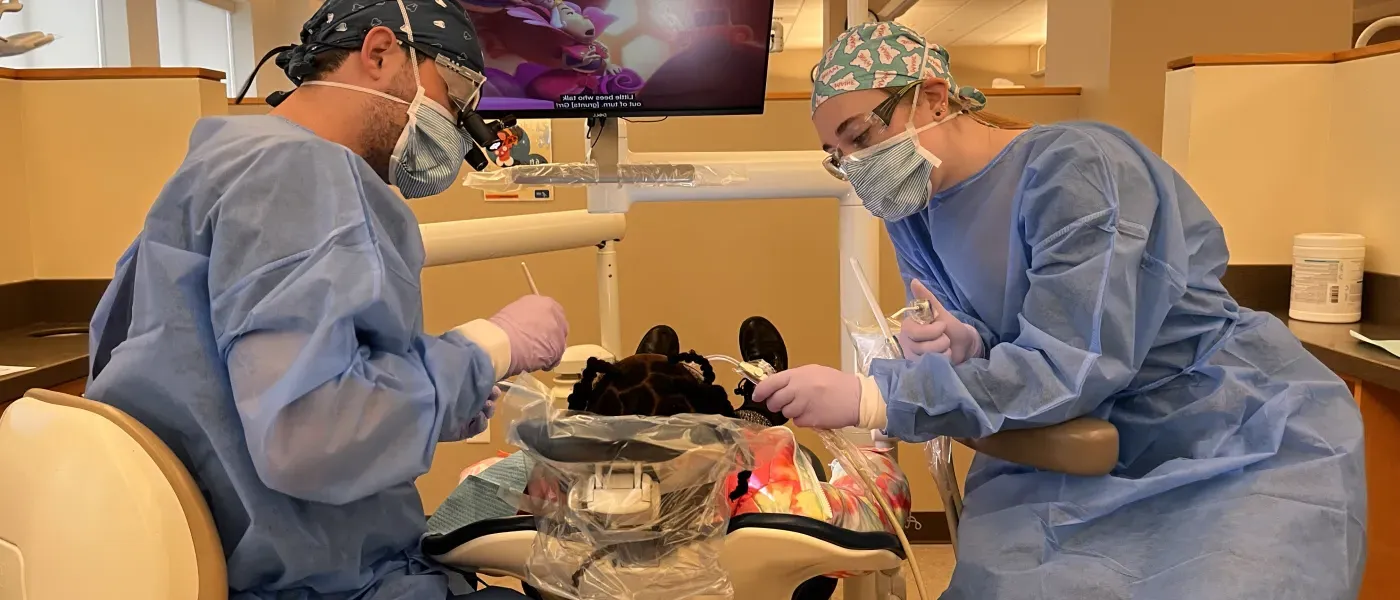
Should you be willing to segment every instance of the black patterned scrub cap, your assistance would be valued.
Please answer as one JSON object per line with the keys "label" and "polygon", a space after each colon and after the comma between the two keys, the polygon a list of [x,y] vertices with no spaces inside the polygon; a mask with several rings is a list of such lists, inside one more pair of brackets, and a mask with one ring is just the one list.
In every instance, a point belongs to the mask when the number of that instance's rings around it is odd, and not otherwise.
{"label": "black patterned scrub cap", "polygon": [[454,0],[403,0],[404,6],[401,10],[398,0],[328,0],[303,26],[300,37],[301,43],[283,49],[276,62],[293,82],[300,85],[305,77],[313,73],[315,55],[338,49],[354,50],[359,48],[368,32],[375,27],[384,26],[394,30],[401,41],[408,44],[408,31],[402,15],[407,12],[413,36],[413,47],[431,58],[444,58],[462,68],[477,73],[484,71],[484,58],[475,29],[465,12]]}

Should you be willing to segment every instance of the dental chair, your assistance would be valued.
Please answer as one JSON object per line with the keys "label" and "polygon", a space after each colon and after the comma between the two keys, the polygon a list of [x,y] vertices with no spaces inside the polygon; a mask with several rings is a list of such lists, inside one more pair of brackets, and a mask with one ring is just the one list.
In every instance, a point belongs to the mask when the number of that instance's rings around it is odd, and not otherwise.
{"label": "dental chair", "polygon": [[[893,534],[849,531],[809,517],[780,514],[744,514],[730,519],[720,560],[734,587],[734,600],[767,600],[792,598],[801,585],[832,572],[865,572],[869,575],[844,579],[844,600],[880,600],[907,598],[899,569],[906,556],[897,538]],[[1118,454],[1118,432],[1112,424],[1098,419],[1085,418],[1045,428],[1003,432],[980,440],[958,440],[966,446],[993,457],[1046,470],[1084,476],[1106,475],[1116,465]],[[426,537],[421,545],[425,553],[444,564],[473,573],[529,581],[526,567],[537,532],[533,516],[515,516],[482,521],[445,534]],[[955,545],[962,496],[947,451],[931,465],[938,479]],[[610,456],[606,450],[596,449],[582,454],[596,458]]]}
{"label": "dental chair", "polygon": [[117,408],[77,397],[44,390],[33,390],[9,406],[0,418],[0,600],[73,600],[91,598],[118,600],[226,600],[228,596],[224,554],[204,497],[180,461],[154,433]]}

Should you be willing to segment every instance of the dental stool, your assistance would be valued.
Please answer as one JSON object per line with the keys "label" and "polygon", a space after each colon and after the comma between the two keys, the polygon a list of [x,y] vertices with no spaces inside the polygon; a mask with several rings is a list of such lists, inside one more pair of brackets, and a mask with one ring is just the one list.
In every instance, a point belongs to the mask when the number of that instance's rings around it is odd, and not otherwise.
{"label": "dental stool", "polygon": [[93,598],[116,600],[225,600],[228,596],[224,554],[203,496],[182,463],[154,433],[120,410],[104,404],[47,390],[32,390],[0,415],[0,552],[0,600],[75,600]]}

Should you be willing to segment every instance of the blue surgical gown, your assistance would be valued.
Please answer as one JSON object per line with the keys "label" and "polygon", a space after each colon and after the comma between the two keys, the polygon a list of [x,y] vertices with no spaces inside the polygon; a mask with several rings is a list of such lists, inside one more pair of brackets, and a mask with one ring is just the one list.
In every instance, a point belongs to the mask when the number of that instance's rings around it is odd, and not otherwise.
{"label": "blue surgical gown", "polygon": [[934,197],[924,211],[888,225],[904,278],[923,280],[947,309],[978,330],[989,353],[956,366],[937,354],[910,361],[879,361],[870,369],[887,401],[888,433],[913,442],[945,435],[978,439],[999,431],[1055,424],[1088,414],[1110,421],[1121,433],[1119,462],[1108,477],[1080,477],[1040,471],[979,455],[967,479],[956,568],[945,600],[1249,599],[1326,600],[1356,598],[1364,561],[1366,500],[1361,418],[1347,386],[1305,350],[1279,319],[1239,307],[1220,283],[1229,258],[1221,228],[1200,198],[1172,168],[1125,133],[1107,126],[1086,123],[1039,127],[1024,132],[979,173]]}
{"label": "blue surgical gown", "polygon": [[358,155],[278,117],[205,118],[195,126],[186,159],[156,199],[136,240],[119,260],[114,277],[92,320],[91,378],[86,396],[124,410],[153,430],[187,466],[210,505],[226,556],[233,599],[322,600],[442,599],[448,597],[446,576],[425,565],[416,549],[427,520],[413,480],[429,468],[437,442],[462,439],[467,422],[479,413],[496,376],[487,352],[455,332],[439,337],[423,335],[420,278],[424,252],[417,222],[407,206]]}

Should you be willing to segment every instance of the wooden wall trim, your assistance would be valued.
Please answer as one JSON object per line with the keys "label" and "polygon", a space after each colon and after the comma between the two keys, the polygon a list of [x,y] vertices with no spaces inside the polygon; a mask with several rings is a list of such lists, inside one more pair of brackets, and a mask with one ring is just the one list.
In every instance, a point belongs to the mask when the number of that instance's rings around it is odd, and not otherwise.
{"label": "wooden wall trim", "polygon": [[1288,53],[1194,55],[1170,61],[1167,66],[1167,70],[1176,70],[1193,67],[1202,66],[1276,65],[1281,64],[1332,64],[1396,53],[1400,53],[1400,40],[1361,48],[1330,52]]}
{"label": "wooden wall trim", "polygon": [[201,68],[177,67],[105,67],[101,68],[24,69],[16,69],[0,68],[0,78],[18,80],[104,80],[127,79],[201,79],[215,81],[223,81],[226,76],[223,72]]}
{"label": "wooden wall trim", "polygon": [[802,92],[768,92],[765,97],[765,101],[786,100],[811,100],[811,91],[804,91]]}
{"label": "wooden wall trim", "polygon": [[[980,90],[988,97],[1013,96],[1079,96],[1082,92],[1082,88],[1075,86],[1049,86],[1045,87],[1011,88],[992,88]],[[768,92],[765,97],[765,101],[793,101],[797,100],[806,101],[810,100],[810,92]],[[243,100],[243,105],[266,105],[265,99],[261,98],[250,97]],[[229,99],[229,105],[235,105],[235,99]]]}

